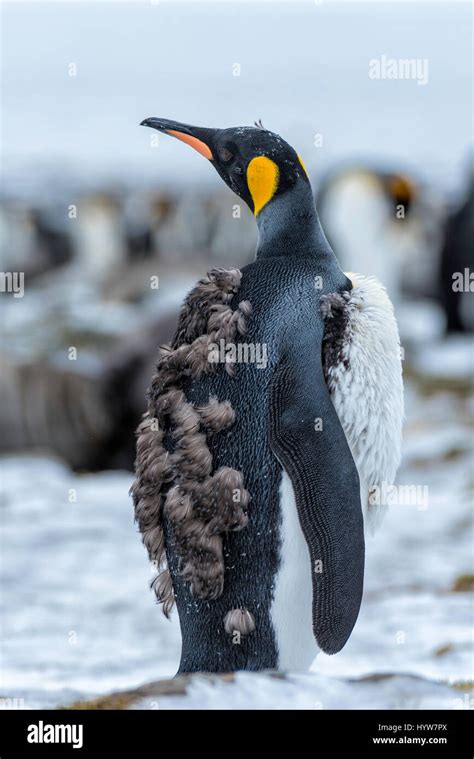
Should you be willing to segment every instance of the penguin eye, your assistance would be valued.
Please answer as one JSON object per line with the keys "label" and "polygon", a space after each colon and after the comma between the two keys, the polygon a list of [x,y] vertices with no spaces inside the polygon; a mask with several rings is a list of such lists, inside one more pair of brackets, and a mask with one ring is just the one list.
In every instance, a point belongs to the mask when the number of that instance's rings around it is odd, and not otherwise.
{"label": "penguin eye", "polygon": [[231,161],[234,156],[234,155],[228,148],[222,147],[218,149],[218,153],[219,159],[225,163]]}

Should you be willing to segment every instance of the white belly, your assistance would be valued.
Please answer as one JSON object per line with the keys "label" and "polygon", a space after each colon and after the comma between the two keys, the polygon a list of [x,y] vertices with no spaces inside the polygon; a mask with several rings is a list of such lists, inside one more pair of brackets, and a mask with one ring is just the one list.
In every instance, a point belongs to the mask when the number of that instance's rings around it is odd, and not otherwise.
{"label": "white belly", "polygon": [[280,506],[282,514],[280,568],[275,578],[274,593],[271,611],[271,618],[274,629],[278,651],[278,670],[294,671],[308,670],[319,650],[312,632],[312,586],[310,554],[300,526],[292,484],[287,474],[283,472],[280,487]]}

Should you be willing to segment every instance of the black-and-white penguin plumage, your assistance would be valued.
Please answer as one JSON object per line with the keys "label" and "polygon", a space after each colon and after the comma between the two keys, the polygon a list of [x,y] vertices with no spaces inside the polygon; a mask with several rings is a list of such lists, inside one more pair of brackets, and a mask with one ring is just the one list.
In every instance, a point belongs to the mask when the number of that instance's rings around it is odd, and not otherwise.
{"label": "black-and-white penguin plumage", "polygon": [[[150,556],[160,571],[154,587],[167,612],[177,603],[182,635],[181,672],[308,668],[319,649],[332,654],[343,648],[356,622],[362,595],[364,567],[364,516],[374,518],[367,494],[383,481],[392,482],[398,464],[403,403],[398,335],[392,307],[381,285],[357,275],[346,276],[341,270],[319,224],[307,175],[299,157],[279,136],[258,128],[202,129],[153,118],[144,123],[183,139],[212,161],[221,176],[256,214],[259,234],[256,261],[240,270],[212,270],[186,298],[173,344],[164,350],[151,384],[148,411],[138,431],[136,473],[133,491],[137,520]],[[265,347],[266,364],[237,359],[252,348]],[[224,364],[214,359],[217,345],[233,348]]]}
{"label": "black-and-white penguin plumage", "polygon": [[400,340],[393,307],[385,289],[376,278],[348,272],[352,287],[351,291],[341,294],[333,294],[324,299],[322,310],[326,325],[323,349],[326,382],[357,466],[361,483],[361,500],[365,521],[371,533],[378,527],[387,506],[371,497],[373,490],[393,483],[401,460],[402,427],[404,411]]}

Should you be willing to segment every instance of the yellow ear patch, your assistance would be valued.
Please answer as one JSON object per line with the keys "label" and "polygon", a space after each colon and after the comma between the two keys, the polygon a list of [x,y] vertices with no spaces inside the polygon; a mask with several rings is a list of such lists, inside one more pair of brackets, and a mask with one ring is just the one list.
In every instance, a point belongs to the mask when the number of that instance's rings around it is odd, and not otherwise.
{"label": "yellow ear patch", "polygon": [[307,177],[309,178],[308,172],[304,163],[300,155],[298,153],[297,155],[298,159],[300,164],[304,171]]}
{"label": "yellow ear patch", "polygon": [[247,168],[247,183],[254,205],[254,212],[255,217],[271,199],[274,195],[278,186],[279,172],[279,168],[272,160],[265,156],[257,156],[251,160]]}

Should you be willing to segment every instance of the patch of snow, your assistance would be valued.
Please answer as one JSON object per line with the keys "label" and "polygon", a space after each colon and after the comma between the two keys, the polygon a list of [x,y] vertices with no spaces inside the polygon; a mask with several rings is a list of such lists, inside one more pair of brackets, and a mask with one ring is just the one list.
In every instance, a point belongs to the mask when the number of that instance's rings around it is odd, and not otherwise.
{"label": "patch of snow", "polygon": [[278,679],[265,674],[242,672],[236,674],[234,683],[212,683],[196,676],[188,687],[185,695],[143,699],[134,705],[134,709],[197,709],[214,710],[263,709],[316,710],[339,709],[373,709],[375,704],[381,709],[447,709],[462,708],[460,695],[441,684],[402,676],[390,677],[368,682],[354,681],[344,681],[313,674],[288,675],[285,679]]}

